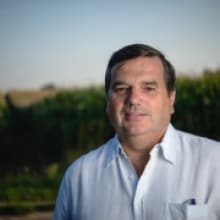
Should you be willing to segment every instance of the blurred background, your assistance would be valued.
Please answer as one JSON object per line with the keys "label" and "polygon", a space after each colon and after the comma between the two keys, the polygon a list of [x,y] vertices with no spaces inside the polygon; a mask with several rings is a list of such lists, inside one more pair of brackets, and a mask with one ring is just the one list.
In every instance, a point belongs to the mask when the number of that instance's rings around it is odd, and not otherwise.
{"label": "blurred background", "polygon": [[219,116],[220,102],[218,98],[220,94],[220,0],[186,0],[181,2],[173,0],[141,0],[137,1],[125,0],[100,1],[96,0],[0,0],[0,215],[10,214],[19,215],[35,211],[49,211],[53,210],[55,200],[59,184],[66,168],[79,156],[97,147],[114,134],[105,114],[105,97],[103,87],[105,69],[109,58],[114,51],[128,44],[135,43],[144,43],[155,47],[163,52],[175,67],[177,72],[177,99],[175,107],[176,111],[172,123],[178,128],[215,139],[220,140]]}

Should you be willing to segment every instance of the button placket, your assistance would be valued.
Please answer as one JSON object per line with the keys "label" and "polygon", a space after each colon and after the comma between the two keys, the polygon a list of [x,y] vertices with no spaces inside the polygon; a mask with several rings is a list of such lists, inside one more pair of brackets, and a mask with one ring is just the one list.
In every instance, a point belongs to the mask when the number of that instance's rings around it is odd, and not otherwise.
{"label": "button placket", "polygon": [[151,157],[142,174],[137,183],[136,192],[135,190],[133,203],[135,218],[135,220],[142,220],[144,215],[144,202],[143,197],[147,195],[148,194],[148,190],[150,186],[152,183],[151,181],[154,174],[155,169],[154,168],[156,164],[157,160],[158,148],[155,148],[151,154]]}

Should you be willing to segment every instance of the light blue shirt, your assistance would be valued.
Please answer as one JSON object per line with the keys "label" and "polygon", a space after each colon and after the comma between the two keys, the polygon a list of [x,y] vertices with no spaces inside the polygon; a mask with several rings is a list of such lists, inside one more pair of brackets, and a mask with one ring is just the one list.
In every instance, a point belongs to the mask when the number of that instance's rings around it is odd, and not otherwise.
{"label": "light blue shirt", "polygon": [[204,138],[196,136],[176,130],[170,124],[161,143],[157,144],[152,150],[150,154],[150,158],[141,176],[138,178],[130,162],[119,143],[117,135],[99,148],[81,157],[68,168],[62,181],[57,200],[53,220],[220,220],[220,143]]}

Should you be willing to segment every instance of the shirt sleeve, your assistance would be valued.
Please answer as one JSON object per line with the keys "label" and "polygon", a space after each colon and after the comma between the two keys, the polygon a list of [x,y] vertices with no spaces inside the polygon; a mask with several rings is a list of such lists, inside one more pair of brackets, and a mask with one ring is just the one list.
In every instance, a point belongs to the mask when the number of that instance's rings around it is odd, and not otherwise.
{"label": "shirt sleeve", "polygon": [[69,206],[71,205],[70,196],[70,189],[69,184],[68,177],[67,173],[66,173],[61,183],[57,198],[56,202],[53,216],[53,220],[68,220],[72,219],[70,215],[70,210]]}

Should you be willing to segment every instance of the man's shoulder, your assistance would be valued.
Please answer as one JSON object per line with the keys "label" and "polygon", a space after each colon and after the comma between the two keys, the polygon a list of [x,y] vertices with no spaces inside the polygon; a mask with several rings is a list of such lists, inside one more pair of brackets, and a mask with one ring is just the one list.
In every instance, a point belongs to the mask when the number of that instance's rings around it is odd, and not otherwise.
{"label": "man's shoulder", "polygon": [[112,149],[112,145],[114,142],[114,138],[112,138],[102,145],[95,149],[81,156],[77,159],[68,167],[67,172],[68,173],[76,172],[82,170],[82,169],[86,171],[86,170],[90,170],[93,168],[100,167],[98,168],[105,166],[107,160]]}
{"label": "man's shoulder", "polygon": [[186,146],[190,147],[190,149],[197,151],[203,151],[209,153],[216,153],[220,155],[220,142],[216,140],[208,138],[208,137],[201,136],[187,132],[179,130],[177,130],[177,133],[182,145],[183,146],[188,147]]}

